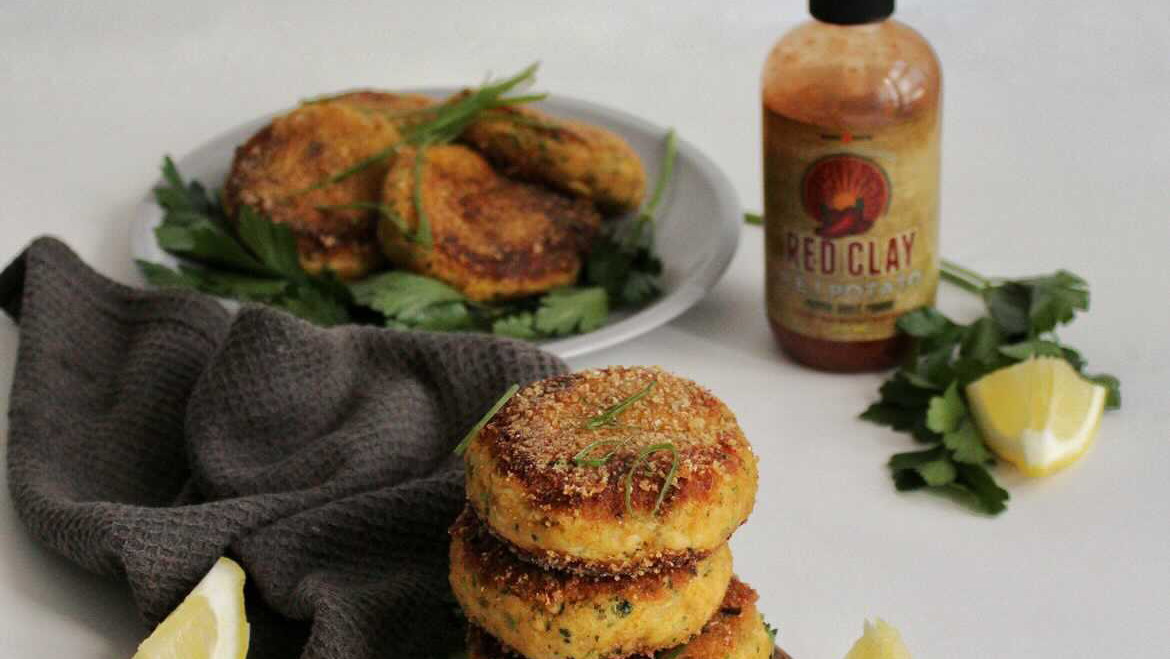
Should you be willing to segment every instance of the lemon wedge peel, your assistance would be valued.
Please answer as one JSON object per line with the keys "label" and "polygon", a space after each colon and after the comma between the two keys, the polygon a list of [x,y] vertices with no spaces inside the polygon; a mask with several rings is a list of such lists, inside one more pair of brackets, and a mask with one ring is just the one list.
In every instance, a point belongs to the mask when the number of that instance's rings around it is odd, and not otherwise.
{"label": "lemon wedge peel", "polygon": [[1001,458],[1017,467],[1025,475],[1036,477],[1052,474],[1076,462],[1093,444],[1105,408],[1107,388],[1084,379],[1062,358],[1038,357],[995,371],[968,385],[966,392],[973,415],[986,444]]}
{"label": "lemon wedge peel", "polygon": [[147,639],[141,643],[133,659],[246,659],[249,643],[250,627],[247,621],[244,607],[243,590],[245,575],[241,567],[230,559],[220,558],[208,573],[166,619],[161,622]]}

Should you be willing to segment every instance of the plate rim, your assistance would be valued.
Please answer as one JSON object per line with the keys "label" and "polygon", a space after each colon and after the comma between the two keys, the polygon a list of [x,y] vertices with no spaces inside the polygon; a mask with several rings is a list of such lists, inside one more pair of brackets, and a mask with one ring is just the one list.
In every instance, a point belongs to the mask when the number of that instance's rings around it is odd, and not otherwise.
{"label": "plate rim", "polygon": [[[679,134],[677,140],[678,155],[692,162],[702,177],[710,181],[717,226],[711,256],[695,268],[687,271],[679,286],[640,310],[589,333],[533,343],[565,360],[578,357],[623,343],[665,325],[695,305],[721,280],[738,250],[740,238],[742,206],[735,188],[726,173],[707,155]],[[130,248],[132,260],[160,254],[176,262],[178,258],[163,251],[152,240],[154,227],[161,221],[162,212],[154,201],[151,190],[162,182],[161,175],[149,188],[130,227]],[[565,105],[618,121],[644,133],[664,135],[668,129],[625,110],[566,94],[555,93],[533,106]],[[179,166],[210,143],[272,119],[287,110],[279,110],[232,126],[201,142],[174,160]],[[460,91],[464,87],[452,86],[402,88],[395,92],[442,96]],[[239,302],[224,298],[217,298],[230,309],[238,308]],[[138,278],[149,287],[139,271],[135,269]],[[350,88],[336,93],[340,94],[363,88]]]}

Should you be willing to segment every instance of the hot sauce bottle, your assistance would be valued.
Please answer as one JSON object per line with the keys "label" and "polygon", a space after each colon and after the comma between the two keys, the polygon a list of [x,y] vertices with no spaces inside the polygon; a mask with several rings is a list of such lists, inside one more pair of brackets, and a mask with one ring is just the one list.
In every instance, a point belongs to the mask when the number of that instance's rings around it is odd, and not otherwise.
{"label": "hot sauce bottle", "polygon": [[910,27],[889,18],[894,11],[894,0],[810,0],[812,20],[791,30],[776,43],[765,64],[762,80],[766,254],[766,305],[770,324],[781,347],[798,362],[823,370],[848,372],[884,369],[896,364],[907,344],[895,328],[898,315],[933,302],[938,282],[938,244],[941,75],[939,61],[928,43]]}

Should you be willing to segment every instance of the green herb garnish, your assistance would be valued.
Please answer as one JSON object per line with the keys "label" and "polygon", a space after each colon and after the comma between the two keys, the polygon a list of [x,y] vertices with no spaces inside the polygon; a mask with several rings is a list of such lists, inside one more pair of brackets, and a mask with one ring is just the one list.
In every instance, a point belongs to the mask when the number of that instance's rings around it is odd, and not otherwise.
{"label": "green herb garnish", "polygon": [[518,311],[510,315],[506,315],[493,321],[491,327],[491,332],[499,336],[504,336],[518,339],[531,340],[540,338],[541,334],[535,325],[535,315],[528,311]]}
{"label": "green herb garnish", "polygon": [[766,620],[762,622],[764,627],[769,639],[769,644],[774,646],[776,638],[778,633],[778,629],[770,624]]}
{"label": "green herb garnish", "polygon": [[590,430],[596,430],[605,427],[611,427],[616,425],[617,417],[633,405],[648,395],[656,384],[657,380],[651,380],[644,388],[607,408],[598,414],[585,421],[583,428]]}
{"label": "green herb garnish", "polygon": [[404,271],[392,271],[373,276],[349,286],[355,303],[377,311],[385,317],[388,325],[397,328],[409,328],[433,330],[471,329],[476,321],[470,303],[459,291],[435,279]]}
{"label": "green herb garnish", "polygon": [[666,189],[672,178],[677,152],[677,135],[673,128],[667,131],[664,148],[665,152],[663,158],[660,172],[650,199],[635,219],[637,223],[652,222]]}
{"label": "green herb garnish", "polygon": [[299,191],[291,194],[295,196],[322,189],[345,180],[369,167],[385,161],[391,158],[404,146],[406,142],[398,142],[367,157],[340,171],[330,175]]}
{"label": "green herb garnish", "polygon": [[554,132],[562,129],[563,127],[553,121],[538,118],[518,113],[493,110],[485,115],[494,121],[503,121],[519,125],[538,129],[549,132]]}
{"label": "green herb garnish", "polygon": [[566,287],[552,290],[540,299],[540,305],[533,317],[534,328],[546,336],[561,336],[592,331],[601,327],[608,316],[608,300],[605,290],[595,287]]}
{"label": "green herb garnish", "polygon": [[411,235],[413,240],[428,249],[432,246],[433,242],[428,218],[424,207],[422,190],[424,173],[425,155],[429,142],[423,142],[418,146],[413,169],[414,184],[412,194],[412,199],[417,221],[417,228]]}
{"label": "green herb garnish", "polygon": [[749,225],[760,226],[764,225],[764,220],[762,214],[749,212],[745,212],[744,215],[744,222]]}
{"label": "green herb garnish", "polygon": [[492,406],[485,414],[468,432],[458,445],[453,449],[456,455],[462,456],[472,441],[484,427],[515,394],[519,391],[520,387],[518,384],[513,384]]}
{"label": "green herb garnish", "polygon": [[372,210],[393,223],[403,235],[412,240],[416,240],[416,234],[410,230],[404,218],[394,209],[387,204],[375,202],[355,202],[344,204],[319,205],[315,208],[322,211],[345,210]]}
{"label": "green herb garnish", "polygon": [[546,95],[533,95],[505,98],[506,93],[533,79],[539,64],[534,63],[516,75],[496,83],[490,83],[435,108],[426,108],[434,117],[410,128],[405,137],[399,142],[376,153],[341,171],[324,178],[301,192],[317,190],[342,181],[369,167],[389,159],[405,146],[419,146],[447,143],[457,138],[483,111],[527,103],[543,99]]}
{"label": "green herb garnish", "polygon": [[679,453],[674,444],[669,442],[656,444],[645,448],[638,454],[624,480],[624,493],[626,510],[631,514],[635,513],[632,502],[633,486],[633,479],[638,469],[653,453],[665,451],[669,451],[672,455],[672,462],[664,480],[654,506],[651,511],[651,516],[656,515],[675,479],[679,463]]}
{"label": "green herb garnish", "polygon": [[242,300],[260,302],[281,308],[320,325],[334,325],[349,322],[349,293],[332,274],[313,277],[304,272],[299,263],[295,237],[287,226],[272,223],[246,206],[241,208],[235,224],[229,223],[222,208],[199,182],[185,183],[170,158],[166,156],[162,167],[164,184],[154,190],[155,197],[163,211],[163,220],[155,230],[156,241],[168,252],[207,266],[198,268],[183,265],[176,269],[142,261],[137,264],[147,281],[158,287],[189,289]]}
{"label": "green herb garnish", "polygon": [[586,280],[604,288],[615,306],[641,305],[659,295],[658,279],[662,271],[662,264],[654,249],[654,218],[672,177],[677,151],[677,137],[673,128],[666,134],[663,159],[653,193],[643,208],[636,216],[606,225],[597,244],[591,252],[585,268]]}
{"label": "green herb garnish", "polygon": [[[860,417],[907,433],[930,448],[894,455],[888,463],[895,486],[900,491],[926,489],[946,495],[978,511],[994,515],[1006,509],[1009,493],[998,485],[987,467],[995,463],[971,416],[963,392],[966,385],[991,372],[1038,355],[1063,358],[1083,374],[1086,362],[1079,352],[1061,343],[1054,330],[1090,307],[1087,282],[1064,270],[1050,275],[1017,279],[989,279],[949,261],[942,261],[941,278],[983,298],[988,314],[967,325],[957,323],[931,307],[904,314],[898,321],[899,331],[914,338],[915,347],[904,365],[880,389],[881,399],[869,407]],[[1120,407],[1120,387],[1116,378],[1107,375],[1085,376],[1107,387],[1107,410]]]}
{"label": "green herb garnish", "polygon": [[[630,441],[630,437],[625,439],[603,439],[595,441],[586,446],[573,457],[572,461],[579,466],[598,467],[603,466],[608,463],[619,448]],[[608,446],[613,446],[614,448],[599,457],[590,457],[597,449]]]}
{"label": "green herb garnish", "polygon": [[[631,515],[634,511],[632,500],[633,480],[638,470],[647,459],[656,452],[667,451],[672,452],[672,463],[651,513],[656,515],[674,481],[679,463],[679,453],[674,444],[668,442],[653,445],[641,450],[635,458],[629,470],[624,477],[624,496],[626,508]],[[620,449],[631,441],[633,437],[600,439],[590,443],[572,457],[572,461],[579,466],[600,467],[608,463]],[[657,381],[651,381],[639,391],[608,407],[598,414],[586,420],[581,427],[587,430],[594,430],[617,427],[617,420],[620,415],[651,392]],[[595,456],[597,449],[612,447],[609,451],[599,456]]]}

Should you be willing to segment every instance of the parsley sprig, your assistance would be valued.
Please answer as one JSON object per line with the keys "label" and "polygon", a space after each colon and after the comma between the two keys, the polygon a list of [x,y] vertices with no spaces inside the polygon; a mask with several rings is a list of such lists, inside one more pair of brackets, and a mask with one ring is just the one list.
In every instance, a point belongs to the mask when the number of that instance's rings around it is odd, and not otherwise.
{"label": "parsley sprig", "polygon": [[[964,392],[965,386],[991,372],[1037,355],[1063,358],[1084,375],[1086,361],[1078,351],[1060,341],[1055,330],[1089,309],[1089,289],[1084,279],[1064,270],[1047,275],[1015,279],[988,278],[952,262],[943,261],[941,271],[943,279],[983,298],[987,313],[970,324],[959,324],[933,308],[923,308],[904,315],[898,321],[898,330],[913,338],[915,344],[907,360],[880,389],[880,400],[869,407],[860,418],[908,433],[929,448],[893,455],[888,464],[896,488],[901,491],[925,489],[944,494],[978,511],[993,515],[1005,511],[1010,494],[997,484],[988,468],[995,463],[993,454],[988,450],[968,408]],[[1110,375],[1085,375],[1107,389],[1107,410],[1120,408],[1120,383]]]}
{"label": "parsley sprig", "polygon": [[187,260],[204,264],[201,268],[184,265],[175,270],[153,263],[138,261],[141,272],[151,284],[161,287],[188,289],[276,306],[316,323],[326,326],[349,322],[349,292],[333,275],[311,277],[300,268],[295,237],[287,226],[271,223],[247,206],[241,208],[235,227],[228,222],[222,208],[198,181],[186,183],[168,156],[162,166],[164,184],[154,189],[154,195],[164,214],[162,222],[155,230],[156,240],[163,249]]}

